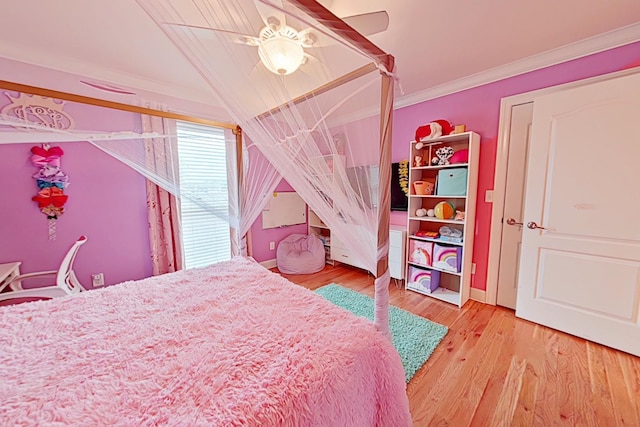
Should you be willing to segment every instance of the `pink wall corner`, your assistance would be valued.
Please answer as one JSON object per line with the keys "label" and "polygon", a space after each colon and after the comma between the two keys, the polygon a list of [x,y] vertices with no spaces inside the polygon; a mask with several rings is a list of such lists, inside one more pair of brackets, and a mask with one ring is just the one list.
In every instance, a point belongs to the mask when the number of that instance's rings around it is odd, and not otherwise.
{"label": "pink wall corner", "polygon": [[[416,128],[433,120],[444,118],[455,124],[465,124],[468,129],[481,134],[481,146],[476,227],[476,233],[474,245],[474,261],[476,265],[476,272],[472,286],[485,291],[486,286],[488,254],[492,205],[484,201],[486,191],[493,188],[495,171],[500,102],[505,97],[617,71],[640,64],[640,42],[621,47],[531,72],[425,102],[396,110],[394,117],[392,158],[394,162],[408,158],[409,142],[413,140]],[[407,219],[406,213],[392,212],[391,224],[406,225]]]}
{"label": "pink wall corner", "polygon": [[[251,228],[252,244],[252,256],[259,262],[276,259],[276,251],[278,243],[290,234],[308,234],[307,223],[280,228],[262,229],[262,215],[260,215],[253,224]],[[276,192],[289,192],[294,191],[288,182],[283,179],[276,188]],[[275,242],[276,249],[270,251],[269,246],[269,242]]]}
{"label": "pink wall corner", "polygon": [[[57,222],[55,241],[48,240],[46,218],[31,199],[37,192],[36,182],[31,176],[38,170],[29,163],[30,149],[34,144],[16,144],[0,145],[0,166],[5,180],[0,215],[0,262],[22,261],[21,272],[27,272],[56,269],[69,248],[79,236],[86,235],[88,240],[78,253],[74,266],[79,279],[85,287],[91,288],[91,274],[103,272],[107,285],[151,276],[151,268],[146,203],[145,179],[127,166],[86,142],[57,143],[64,151],[61,161],[61,169],[69,175],[70,185],[64,192],[69,196],[64,213]],[[64,109],[75,118],[76,128],[90,131],[101,130],[107,131],[140,130],[140,116],[130,113],[68,103]],[[7,98],[0,98],[0,107],[7,103]]]}

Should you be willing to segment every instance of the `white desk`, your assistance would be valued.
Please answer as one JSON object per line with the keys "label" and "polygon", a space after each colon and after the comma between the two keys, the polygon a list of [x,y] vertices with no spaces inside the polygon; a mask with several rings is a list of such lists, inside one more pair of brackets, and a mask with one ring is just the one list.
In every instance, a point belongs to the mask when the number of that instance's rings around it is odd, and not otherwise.
{"label": "white desk", "polygon": [[[390,244],[388,258],[390,277],[400,280],[404,279],[406,261],[405,257],[406,229],[404,226],[390,225],[389,234],[389,240]],[[359,268],[365,269],[364,264],[354,255],[345,246],[337,237],[333,232],[331,238],[331,258],[342,263],[352,265]]]}
{"label": "white desk", "polygon": [[0,292],[4,289],[11,280],[20,274],[19,268],[22,262],[13,262],[11,263],[0,264]]}

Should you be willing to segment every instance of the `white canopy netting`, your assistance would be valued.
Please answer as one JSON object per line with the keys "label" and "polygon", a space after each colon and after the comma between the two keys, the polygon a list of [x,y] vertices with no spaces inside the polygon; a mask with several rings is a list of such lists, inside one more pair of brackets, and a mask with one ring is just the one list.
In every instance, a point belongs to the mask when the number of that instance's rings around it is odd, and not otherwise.
{"label": "white canopy netting", "polygon": [[[235,136],[228,132],[227,162],[231,167],[237,163],[237,151],[242,152],[240,176],[230,177],[229,206],[220,206],[215,195],[200,191],[193,193],[178,181],[174,128],[169,121],[146,117],[142,133],[101,135],[97,132],[47,131],[47,136],[87,140],[123,161],[178,197],[194,200],[228,222],[238,236],[244,236],[264,207],[282,176],[331,230],[331,239],[338,238],[376,278],[375,285],[376,303],[375,324],[388,335],[388,297],[389,275],[387,264],[388,242],[391,117],[393,105],[393,59],[313,0],[294,0],[282,2],[275,0],[137,0],[197,71],[211,91],[212,103],[222,105],[242,130],[244,145],[238,151]],[[0,140],[6,142],[15,126],[0,133]],[[11,119],[3,116],[1,124],[8,125]],[[43,132],[32,125],[32,132]],[[237,252],[241,243],[235,242]]]}

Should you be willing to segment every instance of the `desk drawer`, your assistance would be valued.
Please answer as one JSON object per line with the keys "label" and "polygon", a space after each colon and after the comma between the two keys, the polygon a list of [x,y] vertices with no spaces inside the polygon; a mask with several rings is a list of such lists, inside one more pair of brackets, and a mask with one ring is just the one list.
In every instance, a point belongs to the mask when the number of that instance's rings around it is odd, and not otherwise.
{"label": "desk drawer", "polygon": [[390,230],[389,237],[389,243],[390,247],[395,247],[402,248],[403,246],[403,235],[402,231]]}
{"label": "desk drawer", "polygon": [[399,248],[391,247],[389,252],[388,257],[390,263],[393,262],[404,263],[404,261],[401,248]]}
{"label": "desk drawer", "polygon": [[391,278],[396,278],[394,279],[402,280],[404,277],[404,263],[389,260],[388,266]]}
{"label": "desk drawer", "polygon": [[331,251],[331,255],[334,260],[347,264],[355,266],[359,268],[365,268],[362,262],[354,255],[348,250],[343,248],[337,247],[332,246]]}

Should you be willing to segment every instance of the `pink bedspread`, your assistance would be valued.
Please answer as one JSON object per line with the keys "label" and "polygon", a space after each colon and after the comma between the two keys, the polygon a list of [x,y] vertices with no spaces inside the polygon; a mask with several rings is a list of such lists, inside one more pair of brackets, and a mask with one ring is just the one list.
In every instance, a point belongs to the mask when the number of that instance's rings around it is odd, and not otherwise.
{"label": "pink bedspread", "polygon": [[53,300],[0,307],[0,425],[12,425],[215,426],[406,426],[411,424],[402,365],[393,345],[366,320],[359,318],[249,260],[240,258],[203,269],[178,272]]}

